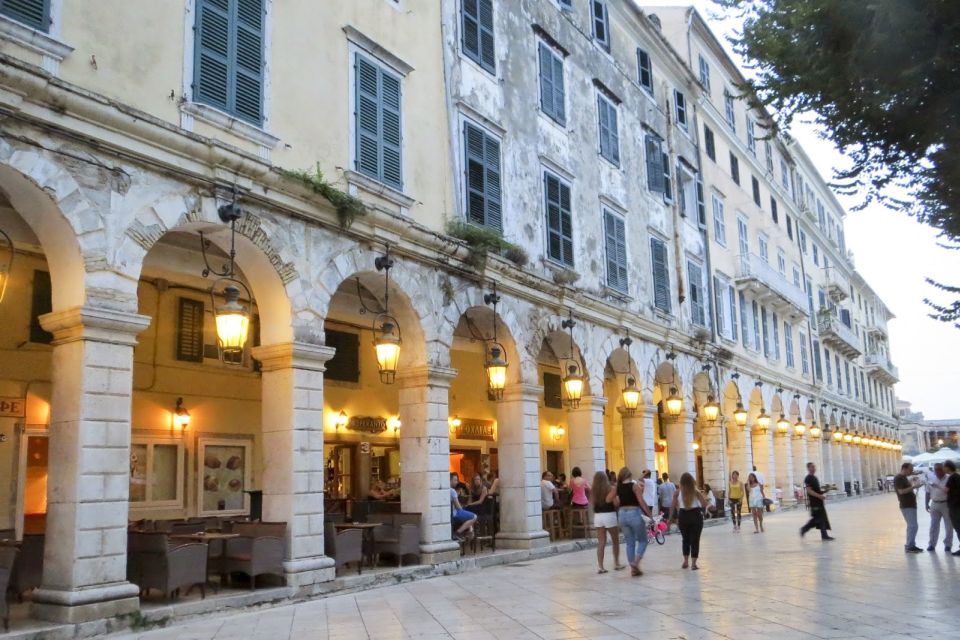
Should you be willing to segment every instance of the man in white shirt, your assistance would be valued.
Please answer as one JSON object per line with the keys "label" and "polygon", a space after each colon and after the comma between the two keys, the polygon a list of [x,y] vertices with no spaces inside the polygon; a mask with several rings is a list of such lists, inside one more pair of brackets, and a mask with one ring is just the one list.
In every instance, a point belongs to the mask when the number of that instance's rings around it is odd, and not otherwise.
{"label": "man in white shirt", "polygon": [[556,487],[553,482],[553,475],[549,470],[542,473],[541,488],[541,496],[542,508],[544,511],[552,509],[558,506],[558,492]]}
{"label": "man in white shirt", "polygon": [[677,489],[675,484],[669,480],[669,476],[668,473],[662,473],[662,482],[658,489],[658,494],[660,510],[661,513],[669,513],[673,503],[674,495]]}
{"label": "man in white shirt", "polygon": [[943,541],[946,552],[951,553],[953,537],[953,529],[948,509],[946,484],[948,477],[941,462],[933,466],[933,472],[925,475],[925,507],[931,518],[927,552],[935,551],[936,544],[940,529],[941,519],[945,530]]}
{"label": "man in white shirt", "polygon": [[657,486],[656,482],[653,478],[650,470],[645,470],[642,472],[643,492],[643,498],[647,505],[653,510],[657,502]]}

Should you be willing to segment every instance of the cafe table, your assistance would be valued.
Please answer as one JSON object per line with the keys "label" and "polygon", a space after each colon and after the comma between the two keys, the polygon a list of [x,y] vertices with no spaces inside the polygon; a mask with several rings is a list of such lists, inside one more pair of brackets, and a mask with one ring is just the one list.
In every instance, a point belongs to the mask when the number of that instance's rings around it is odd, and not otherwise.
{"label": "cafe table", "polygon": [[333,524],[336,531],[350,529],[361,529],[363,537],[363,545],[365,549],[364,555],[367,557],[368,566],[374,566],[374,557],[375,541],[374,532],[376,528],[382,526],[384,523],[376,522],[366,522],[362,523],[358,522],[351,523],[347,522]]}

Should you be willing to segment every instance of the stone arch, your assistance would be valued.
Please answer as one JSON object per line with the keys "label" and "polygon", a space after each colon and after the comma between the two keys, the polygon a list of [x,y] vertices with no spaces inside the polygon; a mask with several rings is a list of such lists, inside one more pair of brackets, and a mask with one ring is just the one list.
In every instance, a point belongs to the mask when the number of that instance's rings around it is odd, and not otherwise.
{"label": "stone arch", "polygon": [[708,372],[701,370],[692,376],[691,389],[691,394],[693,401],[693,406],[701,408],[709,401],[709,397],[712,396],[716,399],[716,395],[713,389],[713,385]]}
{"label": "stone arch", "polygon": [[585,321],[574,318],[577,323],[573,329],[573,337],[571,342],[569,330],[562,327],[562,323],[567,317],[555,316],[542,324],[533,324],[529,336],[535,341],[528,344],[530,352],[536,354],[535,362],[539,364],[545,360],[556,360],[561,370],[561,374],[566,375],[567,364],[576,364],[585,379],[583,397],[587,397],[602,389],[602,378],[596,377],[587,365],[587,360],[583,350],[584,340],[588,338]]}
{"label": "stone arch", "polygon": [[5,141],[0,140],[0,188],[14,209],[38,239],[44,251],[51,278],[53,312],[86,304],[88,292],[87,274],[104,261],[94,248],[98,242],[102,242],[101,219],[96,209],[89,201],[74,178],[63,166],[37,150],[17,150]]}

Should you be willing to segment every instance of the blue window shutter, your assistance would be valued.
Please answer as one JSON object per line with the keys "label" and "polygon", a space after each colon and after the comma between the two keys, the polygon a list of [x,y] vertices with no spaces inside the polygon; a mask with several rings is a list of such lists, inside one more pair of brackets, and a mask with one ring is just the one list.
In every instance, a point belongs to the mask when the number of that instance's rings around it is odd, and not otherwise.
{"label": "blue window shutter", "polygon": [[380,180],[380,157],[381,125],[379,111],[380,97],[379,74],[377,66],[359,54],[355,58],[355,78],[356,88],[355,107],[356,147],[355,162],[356,170],[375,179]]}
{"label": "blue window shutter", "polygon": [[399,78],[381,69],[379,69],[381,85],[380,103],[381,126],[382,182],[397,189],[402,189],[401,132],[401,84]]}
{"label": "blue window shutter", "polygon": [[748,306],[743,292],[739,292],[740,321],[742,337],[742,343],[745,348],[751,348],[750,331],[750,325],[748,317]]}
{"label": "blue window shutter", "polygon": [[718,335],[725,336],[725,320],[723,312],[722,298],[723,294],[719,279],[715,276],[713,277],[714,295],[714,322],[716,331]]}
{"label": "blue window shutter", "polygon": [[570,188],[557,177],[549,173],[544,173],[548,237],[548,257],[568,266],[573,266],[572,223]]}
{"label": "blue window shutter", "polygon": [[259,125],[262,121],[263,56],[263,41],[264,11],[263,0],[236,0],[237,6],[235,23],[236,41],[236,62],[233,69],[235,90],[233,112],[239,117]]}
{"label": "blue window shutter", "polygon": [[651,249],[653,273],[654,295],[654,301],[655,307],[665,312],[669,313],[671,309],[668,263],[666,244],[662,241],[655,238],[651,238]]}
{"label": "blue window shutter", "polygon": [[733,286],[728,287],[728,292],[730,303],[730,317],[732,330],[731,337],[735,342],[738,338],[737,307],[737,294]]}
{"label": "blue window shutter", "polygon": [[696,191],[698,223],[701,226],[706,226],[706,218],[704,198],[704,187],[699,173],[696,178],[695,187]]}
{"label": "blue window shutter", "polygon": [[598,112],[599,142],[601,155],[611,161],[611,155],[610,150],[611,144],[609,114],[606,101],[603,97],[598,95],[597,101],[598,107]]}
{"label": "blue window shutter", "polygon": [[688,260],[687,265],[687,276],[689,281],[688,285],[691,303],[691,319],[694,324],[703,326],[706,324],[703,294],[702,274],[702,270],[700,266]]}
{"label": "blue window shutter", "polygon": [[661,152],[659,139],[655,135],[647,134],[645,137],[645,150],[648,186],[649,191],[663,193],[665,188],[664,180],[663,157]]}
{"label": "blue window shutter", "polygon": [[673,197],[673,191],[670,170],[669,160],[666,152],[662,152],[662,163],[664,178],[664,188],[663,192],[666,199],[670,201]]}
{"label": "blue window shutter", "polygon": [[502,231],[501,184],[500,153],[500,143],[492,137],[485,135],[484,144],[484,166],[486,178],[485,183],[486,209],[486,226]]}
{"label": "blue window shutter", "polygon": [[611,158],[613,162],[619,165],[620,158],[619,153],[618,115],[617,109],[613,104],[608,102],[607,105],[609,133],[609,139]]}
{"label": "blue window shutter", "polygon": [[197,12],[195,34],[196,59],[194,85],[194,99],[225,110],[229,109],[232,64],[230,58],[230,49],[229,6],[227,0],[200,0],[197,5]]}
{"label": "blue window shutter", "polygon": [[493,17],[493,0],[463,0],[462,9],[463,50],[465,54],[491,73],[495,73],[495,47]]}
{"label": "blue window shutter", "polygon": [[554,90],[553,105],[557,122],[561,124],[565,124],[565,89],[563,71],[563,61],[560,56],[552,55],[553,77],[553,92]]}
{"label": "blue window shutter", "polygon": [[50,24],[50,11],[49,0],[0,0],[0,13],[39,31],[48,32]]}
{"label": "blue window shutter", "polygon": [[550,51],[545,44],[539,43],[539,64],[541,107],[542,111],[550,117],[554,117],[554,99],[553,76],[553,68]]}
{"label": "blue window shutter", "polygon": [[605,248],[607,268],[607,286],[622,292],[626,292],[628,283],[627,278],[625,234],[625,225],[623,219],[608,211],[604,211]]}
{"label": "blue window shutter", "polygon": [[488,135],[481,128],[465,122],[464,132],[465,162],[467,193],[467,218],[469,222],[499,230],[502,228],[501,200],[500,142]]}

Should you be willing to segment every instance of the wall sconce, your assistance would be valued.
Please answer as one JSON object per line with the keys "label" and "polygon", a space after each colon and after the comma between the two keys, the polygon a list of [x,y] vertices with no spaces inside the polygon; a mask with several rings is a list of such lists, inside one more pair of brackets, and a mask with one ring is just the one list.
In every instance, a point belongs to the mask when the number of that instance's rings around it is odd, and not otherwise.
{"label": "wall sconce", "polygon": [[448,425],[451,431],[453,431],[461,426],[462,422],[460,418],[456,416],[451,416],[453,417],[448,417]]}
{"label": "wall sconce", "polygon": [[565,428],[561,426],[557,425],[551,425],[549,428],[549,434],[552,440],[558,441],[564,437],[565,433]]}
{"label": "wall sconce", "polygon": [[341,410],[338,415],[335,422],[336,428],[338,431],[342,428],[346,427],[349,421],[348,417],[344,410]]}
{"label": "wall sconce", "polygon": [[700,444],[697,442],[693,442],[692,444],[692,448],[694,452],[699,451],[700,447]]}
{"label": "wall sconce", "polygon": [[173,412],[173,426],[181,431],[186,431],[189,427],[191,418],[189,412],[184,408],[182,396],[176,400],[175,408]]}
{"label": "wall sconce", "polygon": [[387,421],[387,425],[390,430],[391,428],[395,437],[402,426],[401,420],[396,416],[392,416]]}

